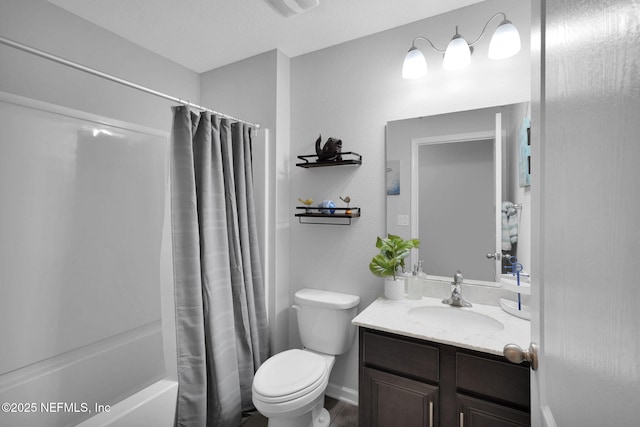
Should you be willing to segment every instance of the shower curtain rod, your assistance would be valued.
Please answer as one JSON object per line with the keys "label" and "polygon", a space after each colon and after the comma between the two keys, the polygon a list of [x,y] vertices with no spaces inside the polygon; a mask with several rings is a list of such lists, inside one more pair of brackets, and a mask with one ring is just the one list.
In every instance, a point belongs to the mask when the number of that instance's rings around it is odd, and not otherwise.
{"label": "shower curtain rod", "polygon": [[261,128],[259,124],[246,121],[187,101],[146,87],[129,81],[71,61],[27,45],[15,41],[4,37],[0,36],[0,43],[41,57],[61,64],[120,84],[165,99],[187,106],[200,110],[207,111],[225,118],[243,123],[258,129]]}

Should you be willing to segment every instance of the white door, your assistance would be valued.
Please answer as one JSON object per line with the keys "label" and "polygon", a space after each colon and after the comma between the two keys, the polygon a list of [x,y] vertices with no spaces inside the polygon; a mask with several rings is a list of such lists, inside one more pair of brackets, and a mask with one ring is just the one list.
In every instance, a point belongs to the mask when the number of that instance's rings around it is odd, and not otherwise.
{"label": "white door", "polygon": [[539,344],[539,369],[532,374],[532,421],[534,426],[639,426],[640,422],[640,286],[636,274],[640,258],[640,52],[640,7],[637,0],[569,0],[559,1],[533,0],[533,74],[532,137],[533,161],[532,190],[533,222],[532,260],[533,300],[532,339]]}

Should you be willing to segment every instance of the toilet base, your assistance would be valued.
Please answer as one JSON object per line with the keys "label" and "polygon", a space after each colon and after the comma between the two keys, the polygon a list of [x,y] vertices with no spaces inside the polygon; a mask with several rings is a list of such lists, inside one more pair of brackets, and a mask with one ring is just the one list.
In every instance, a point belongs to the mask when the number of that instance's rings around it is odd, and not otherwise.
{"label": "toilet base", "polygon": [[330,415],[327,409],[323,408],[324,401],[324,397],[314,406],[312,410],[296,416],[290,417],[276,417],[268,418],[268,427],[329,427],[330,423]]}
{"label": "toilet base", "polygon": [[330,415],[327,409],[323,408],[322,407],[319,416],[314,418],[313,423],[313,427],[329,427],[330,423]]}

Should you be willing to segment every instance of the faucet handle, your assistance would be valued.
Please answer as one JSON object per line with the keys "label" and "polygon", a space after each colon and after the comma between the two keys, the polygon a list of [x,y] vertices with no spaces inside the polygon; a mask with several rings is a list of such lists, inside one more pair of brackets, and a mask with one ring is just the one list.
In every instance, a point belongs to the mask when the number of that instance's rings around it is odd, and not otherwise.
{"label": "faucet handle", "polygon": [[442,300],[442,303],[450,305],[456,307],[471,307],[472,304],[464,300],[461,291],[461,285],[464,279],[462,274],[459,269],[454,275],[452,285],[452,293],[450,298]]}
{"label": "faucet handle", "polygon": [[456,284],[460,284],[462,283],[464,278],[460,270],[459,270],[454,274],[453,278],[454,282],[452,283]]}

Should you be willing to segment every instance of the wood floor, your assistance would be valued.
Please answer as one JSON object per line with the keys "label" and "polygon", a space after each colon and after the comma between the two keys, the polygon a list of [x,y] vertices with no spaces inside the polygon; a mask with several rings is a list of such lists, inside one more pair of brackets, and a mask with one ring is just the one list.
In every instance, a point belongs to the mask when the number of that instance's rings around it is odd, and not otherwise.
{"label": "wood floor", "polygon": [[[329,397],[325,397],[325,408],[329,411],[331,420],[330,427],[357,427],[357,418],[358,410],[357,406],[352,405]],[[242,427],[267,427],[267,419],[257,412],[248,418],[242,423]]]}

